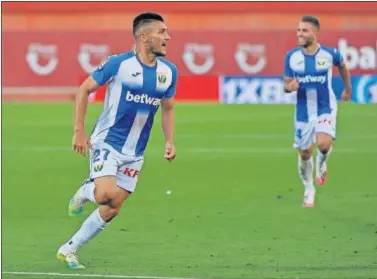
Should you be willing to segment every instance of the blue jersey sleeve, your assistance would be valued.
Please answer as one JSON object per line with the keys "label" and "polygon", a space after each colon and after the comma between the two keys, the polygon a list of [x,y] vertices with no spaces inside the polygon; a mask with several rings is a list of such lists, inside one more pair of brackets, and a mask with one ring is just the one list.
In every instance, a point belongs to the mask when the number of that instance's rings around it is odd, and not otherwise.
{"label": "blue jersey sleeve", "polygon": [[171,69],[172,71],[172,82],[168,89],[167,90],[165,94],[165,98],[170,98],[174,97],[175,93],[176,93],[176,89],[178,76],[178,71],[176,67],[177,66],[172,65]]}
{"label": "blue jersey sleeve", "polygon": [[119,69],[120,63],[120,59],[118,59],[118,55],[112,55],[114,56],[110,56],[105,60],[103,61],[97,69],[93,71],[91,75],[98,85],[102,86],[103,85],[116,75]]}
{"label": "blue jersey sleeve", "polygon": [[343,56],[341,54],[337,49],[333,49],[332,53],[333,59],[333,64],[338,67],[344,62]]}
{"label": "blue jersey sleeve", "polygon": [[287,77],[292,77],[293,79],[294,75],[293,72],[290,66],[289,59],[290,61],[290,55],[291,57],[290,53],[287,53],[285,57],[284,68],[284,76]]}

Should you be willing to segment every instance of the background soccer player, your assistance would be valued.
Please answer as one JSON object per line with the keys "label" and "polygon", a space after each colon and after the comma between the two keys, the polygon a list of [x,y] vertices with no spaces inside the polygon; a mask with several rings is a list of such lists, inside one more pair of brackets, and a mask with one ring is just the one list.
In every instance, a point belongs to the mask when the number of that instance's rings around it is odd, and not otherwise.
{"label": "background soccer player", "polygon": [[345,89],[342,96],[342,100],[349,100],[352,92],[349,72],[340,53],[336,49],[320,45],[317,40],[317,35],[320,28],[320,24],[318,19],[312,16],[304,16],[300,22],[297,31],[297,35],[299,47],[288,52],[285,59],[284,82],[284,89],[287,93],[297,91],[297,99],[295,121],[295,146],[299,151],[299,160],[298,165],[299,175],[305,187],[303,206],[314,207],[315,193],[315,188],[313,182],[313,160],[312,156],[313,146],[316,142],[318,148],[316,162],[316,182],[322,186],[327,180],[327,167],[326,162],[332,150],[332,142],[335,138],[336,132],[337,100],[331,85],[332,81],[332,68],[334,64],[339,70],[345,85]]}
{"label": "background soccer player", "polygon": [[[90,177],[81,186],[69,203],[69,215],[79,215],[83,210],[84,204],[89,201],[99,204],[98,208],[86,219],[79,230],[64,244],[59,248],[57,257],[65,262],[69,268],[83,268],[76,256],[77,249],[104,229],[109,222],[119,213],[123,203],[134,190],[144,159],[143,155],[149,138],[155,114],[161,102],[162,108],[162,125],[166,140],[165,151],[165,159],[172,161],[175,157],[175,151],[173,143],[174,123],[173,97],[176,89],[177,73],[176,66],[161,57],[167,54],[167,44],[170,39],[167,28],[161,16],[153,13],[144,13],[135,18],[133,24],[133,33],[136,40],[136,51],[128,52],[111,56],[82,84],[76,98],[76,107],[73,142],[73,150],[85,156],[90,148]],[[103,112],[96,124],[89,141],[84,132],[84,123],[87,107],[89,93],[108,82],[108,88]]]}

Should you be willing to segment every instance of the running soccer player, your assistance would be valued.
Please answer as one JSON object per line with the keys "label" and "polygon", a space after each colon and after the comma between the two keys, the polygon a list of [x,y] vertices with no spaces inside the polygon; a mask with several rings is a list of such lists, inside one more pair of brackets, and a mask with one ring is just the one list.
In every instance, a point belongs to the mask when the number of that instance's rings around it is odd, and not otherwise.
{"label": "running soccer player", "polygon": [[[86,243],[104,229],[119,212],[123,203],[135,189],[138,178],[144,159],[143,154],[148,142],[155,114],[161,103],[162,126],[165,137],[165,160],[172,161],[176,155],[173,143],[174,127],[174,115],[173,98],[175,94],[177,79],[177,69],[174,64],[160,57],[167,55],[167,44],[170,39],[167,28],[161,15],[150,13],[144,13],[137,16],[133,22],[133,34],[136,41],[136,51],[128,52],[111,56],[94,71],[81,86],[76,98],[73,149],[84,156],[90,151],[90,174],[89,179],[85,180],[69,202],[68,211],[70,216],[79,215],[83,210],[85,203],[89,201],[96,203],[100,206],[84,221],[80,229],[65,243],[58,249],[57,258],[65,262],[68,268],[85,268],[78,260],[76,253],[79,247]],[[88,101],[88,95],[106,83],[108,83],[107,92],[104,104],[104,109],[96,124],[89,140],[84,133],[84,123]]]}
{"label": "running soccer player", "polygon": [[285,58],[284,83],[284,91],[288,93],[297,91],[297,100],[295,116],[295,142],[294,147],[298,149],[299,153],[298,166],[299,175],[305,187],[303,205],[305,207],[313,207],[315,204],[315,188],[313,182],[313,159],[312,157],[313,145],[317,144],[316,171],[316,182],[320,185],[324,185],[327,179],[328,172],[326,163],[330,155],[332,148],[332,141],[335,139],[336,133],[337,100],[332,88],[332,71],[333,65],[338,68],[345,85],[345,89],[342,95],[342,100],[349,100],[351,95],[352,89],[350,79],[350,74],[339,51],[336,49],[320,45],[317,40],[317,35],[320,28],[319,20],[315,17],[311,16],[304,16],[299,23],[297,31],[298,47],[288,52]]}

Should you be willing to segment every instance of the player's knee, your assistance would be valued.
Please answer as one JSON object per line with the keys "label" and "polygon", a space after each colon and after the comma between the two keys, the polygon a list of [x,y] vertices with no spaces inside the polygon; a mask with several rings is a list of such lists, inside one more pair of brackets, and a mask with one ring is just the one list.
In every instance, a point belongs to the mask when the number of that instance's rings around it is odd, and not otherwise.
{"label": "player's knee", "polygon": [[310,159],[312,155],[312,150],[310,149],[308,150],[302,150],[300,151],[300,155],[302,159],[302,160],[306,161]]}
{"label": "player's knee", "polygon": [[317,146],[319,150],[322,154],[327,154],[329,151],[331,147],[331,141],[323,140],[325,141],[319,141],[317,144]]}
{"label": "player's knee", "polygon": [[331,147],[332,141],[332,137],[329,135],[325,134],[321,134],[317,136],[317,147],[322,154],[327,154],[329,151]]}
{"label": "player's knee", "polygon": [[121,207],[116,207],[114,208],[110,207],[109,210],[109,214],[111,217],[112,220],[114,218],[120,213]]}
{"label": "player's knee", "polygon": [[113,189],[112,188],[108,189],[99,195],[99,199],[101,202],[96,201],[99,203],[99,204],[111,206],[109,207],[114,208],[118,207],[117,198],[117,189]]}
{"label": "player's knee", "polygon": [[101,189],[95,189],[94,194],[96,202],[101,205],[106,205],[108,201],[108,195],[107,191],[105,191]]}
{"label": "player's knee", "polygon": [[117,192],[117,187],[114,179],[112,178],[107,177],[103,177],[95,180],[96,185],[94,193],[95,199],[98,204],[105,205],[109,203],[112,199],[115,199]]}

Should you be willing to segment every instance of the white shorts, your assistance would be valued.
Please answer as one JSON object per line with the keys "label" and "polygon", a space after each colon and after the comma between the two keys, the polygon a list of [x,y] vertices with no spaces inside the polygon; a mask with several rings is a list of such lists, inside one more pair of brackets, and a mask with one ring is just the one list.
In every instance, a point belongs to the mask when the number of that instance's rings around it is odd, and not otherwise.
{"label": "white shorts", "polygon": [[137,182],[139,174],[143,164],[144,160],[143,156],[132,156],[123,154],[117,151],[109,145],[105,143],[98,143],[93,145],[93,150],[90,151],[90,179],[93,179],[106,176],[116,176],[116,181],[118,186],[130,192],[134,192]]}
{"label": "white shorts", "polygon": [[330,135],[335,141],[336,135],[336,113],[330,114],[324,114],[320,116],[316,119],[308,123],[300,122],[296,122],[295,127],[295,142],[293,147],[302,150],[307,150],[312,145],[316,143],[316,133],[324,133]]}

